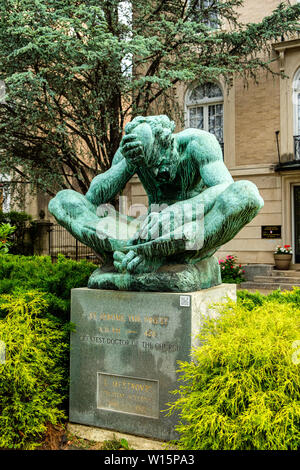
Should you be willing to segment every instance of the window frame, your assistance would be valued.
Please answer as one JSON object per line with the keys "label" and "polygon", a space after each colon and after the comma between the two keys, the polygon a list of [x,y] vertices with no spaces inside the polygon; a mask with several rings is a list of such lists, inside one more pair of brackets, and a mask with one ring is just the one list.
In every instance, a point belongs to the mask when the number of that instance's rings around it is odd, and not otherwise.
{"label": "window frame", "polygon": [[[209,132],[209,106],[216,105],[222,105],[222,111],[223,115],[222,124],[222,142],[218,142],[224,144],[224,93],[223,88],[220,83],[216,82],[207,82],[201,85],[197,84],[192,85],[188,88],[185,95],[184,106],[185,104],[185,128],[195,128],[190,126],[190,117],[189,110],[193,108],[203,107],[203,130]],[[193,102],[190,100],[190,96],[194,90],[198,87],[204,87],[207,83],[211,83],[217,86],[220,90],[222,94],[222,98],[217,96],[210,98],[206,97]]]}
{"label": "window frame", "polygon": [[[212,18],[208,18],[204,20],[204,24],[212,31],[220,29],[219,18],[219,16],[216,12],[216,15]],[[195,9],[201,10],[202,8],[206,8],[210,6],[211,3],[216,1],[218,0],[197,0],[197,5],[195,5]],[[195,0],[188,0],[188,5],[190,8],[191,3]],[[196,21],[195,18],[194,21]]]}

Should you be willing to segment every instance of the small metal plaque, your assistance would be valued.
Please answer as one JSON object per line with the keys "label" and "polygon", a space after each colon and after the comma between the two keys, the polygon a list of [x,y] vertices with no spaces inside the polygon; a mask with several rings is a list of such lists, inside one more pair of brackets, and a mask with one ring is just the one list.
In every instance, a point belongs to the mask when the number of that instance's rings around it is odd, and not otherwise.
{"label": "small metal plaque", "polygon": [[159,382],[156,380],[152,380],[140,378],[115,375],[98,372],[97,377],[97,408],[118,412],[144,416],[159,419]]}
{"label": "small metal plaque", "polygon": [[281,226],[262,226],[262,233],[261,235],[262,239],[281,239],[282,235],[281,234]]}

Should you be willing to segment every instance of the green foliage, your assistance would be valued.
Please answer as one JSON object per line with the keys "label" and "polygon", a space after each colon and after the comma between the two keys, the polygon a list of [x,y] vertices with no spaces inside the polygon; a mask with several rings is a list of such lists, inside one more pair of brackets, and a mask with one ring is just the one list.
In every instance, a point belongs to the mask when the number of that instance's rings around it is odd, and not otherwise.
{"label": "green foliage", "polygon": [[[134,0],[134,22],[127,1],[113,0],[13,0],[0,0],[0,56],[1,80],[5,81],[6,95],[0,102],[0,128],[1,174],[14,173],[14,181],[29,182],[53,195],[61,188],[79,189],[85,194],[92,178],[100,172],[107,170],[119,145],[125,122],[138,115],[157,114],[157,111],[180,117],[174,86],[180,82],[190,83],[195,80],[200,83],[223,78],[229,85],[235,75],[257,78],[259,70],[271,71],[272,57],[268,55],[274,42],[299,30],[300,6],[281,3],[272,14],[258,23],[242,24],[236,12],[244,4],[243,0],[226,0],[211,2],[199,9],[195,6],[200,3],[177,0]],[[213,19],[213,35],[209,22]],[[229,25],[228,29],[221,28],[222,24]]]}
{"label": "green foliage", "polygon": [[279,289],[274,291],[267,295],[264,295],[259,292],[251,293],[246,290],[239,290],[237,293],[238,303],[242,305],[246,308],[250,310],[254,308],[259,305],[263,305],[266,301],[273,301],[282,304],[290,303],[299,308],[300,310],[300,288],[295,287],[290,291],[282,291]]}
{"label": "green foliage", "polygon": [[68,333],[60,324],[45,317],[45,312],[49,307],[42,293],[31,291],[25,294],[5,295],[0,295],[1,309],[6,311],[6,317],[0,320],[0,340],[5,344],[6,352],[6,361],[0,365],[0,448],[33,449],[39,442],[46,430],[48,423],[56,424],[65,417],[62,406],[67,394],[67,388]]}
{"label": "green foliage", "polygon": [[181,421],[177,429],[180,434],[179,447],[183,449],[236,450],[299,450],[300,434],[300,382],[299,365],[293,359],[293,344],[300,340],[300,312],[299,303],[300,289],[295,288],[293,292],[287,293],[276,292],[268,296],[255,295],[240,293],[237,305],[231,302],[222,306],[219,320],[207,320],[200,338],[203,346],[193,351],[193,360],[189,363],[180,363],[180,369],[183,383],[177,391],[178,399],[170,407],[169,411],[179,410]]}
{"label": "green foliage", "polygon": [[101,448],[101,450],[131,450],[130,448],[127,440],[123,438],[122,439],[118,439],[115,435],[113,435],[113,439],[104,441],[103,444]]}
{"label": "green foliage", "polygon": [[[13,243],[10,252],[13,254],[32,254],[33,250],[32,240],[31,239],[33,236],[34,225],[32,222],[32,217],[24,212],[19,212],[15,211],[5,212],[0,211],[0,223],[10,224],[10,225],[16,227],[13,236]],[[28,238],[26,241],[26,230],[28,233]]]}
{"label": "green foliage", "polygon": [[[70,292],[72,288],[86,286],[89,277],[96,266],[85,260],[78,262],[68,259],[60,255],[57,263],[51,263],[51,257],[45,256],[21,256],[8,254],[4,256],[0,256],[0,293],[7,293],[24,292],[34,289],[43,292],[48,304],[47,315],[55,317],[65,321],[69,321],[70,299]],[[6,314],[2,311],[0,305],[0,317]]]}
{"label": "green foliage", "polygon": [[258,292],[254,294],[246,290],[238,290],[237,293],[237,300],[239,304],[244,305],[242,306],[249,310],[253,310],[255,307],[263,305],[265,298],[266,297]]}
{"label": "green foliage", "polygon": [[245,281],[245,279],[243,275],[244,271],[241,269],[241,265],[239,264],[238,263],[237,257],[230,255],[229,255],[223,260],[224,259],[219,260],[219,263],[221,271],[222,282],[225,283],[231,283],[240,284],[240,283]]}
{"label": "green foliage", "polygon": [[9,225],[11,224],[2,223],[0,226],[0,253],[4,254],[8,253],[9,249],[9,247],[13,244],[10,240],[11,236],[14,232],[16,228],[16,227]]}

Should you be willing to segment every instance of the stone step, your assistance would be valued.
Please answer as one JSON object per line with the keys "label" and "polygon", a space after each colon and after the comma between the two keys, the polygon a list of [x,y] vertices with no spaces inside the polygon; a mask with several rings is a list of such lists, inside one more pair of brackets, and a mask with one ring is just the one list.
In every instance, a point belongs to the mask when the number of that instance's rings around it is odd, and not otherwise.
{"label": "stone step", "polygon": [[280,283],[275,283],[267,282],[265,283],[261,282],[257,282],[249,281],[240,284],[240,289],[254,289],[259,291],[260,289],[272,291],[280,288],[282,290],[291,290],[293,289],[293,285],[282,282]]}
{"label": "stone step", "polygon": [[272,277],[296,277],[300,278],[300,270],[280,270],[274,269],[272,272]]}
{"label": "stone step", "polygon": [[300,286],[300,277],[295,277],[273,276],[266,277],[268,276],[255,276],[252,282],[258,283],[262,282],[263,283],[274,283],[278,284],[283,283],[290,284],[298,286]]}

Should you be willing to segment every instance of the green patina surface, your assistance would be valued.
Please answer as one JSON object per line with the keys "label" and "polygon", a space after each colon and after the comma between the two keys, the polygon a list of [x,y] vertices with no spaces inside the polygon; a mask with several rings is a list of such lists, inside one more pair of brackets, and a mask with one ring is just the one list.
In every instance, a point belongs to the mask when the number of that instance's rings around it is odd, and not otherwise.
{"label": "green patina surface", "polygon": [[[94,178],[86,195],[70,190],[62,190],[50,201],[49,210],[62,225],[76,238],[107,259],[105,265],[93,273],[87,285],[91,288],[148,291],[189,292],[221,284],[220,268],[214,254],[220,247],[229,241],[258,214],[264,203],[255,185],[247,180],[234,182],[224,163],[220,145],[212,134],[198,129],[188,129],[174,134],[174,122],[163,116],[137,117],[125,127],[125,134],[110,169]],[[106,204],[122,191],[128,181],[136,173],[139,177],[148,195],[149,209],[147,217],[135,219],[119,213]]]}

